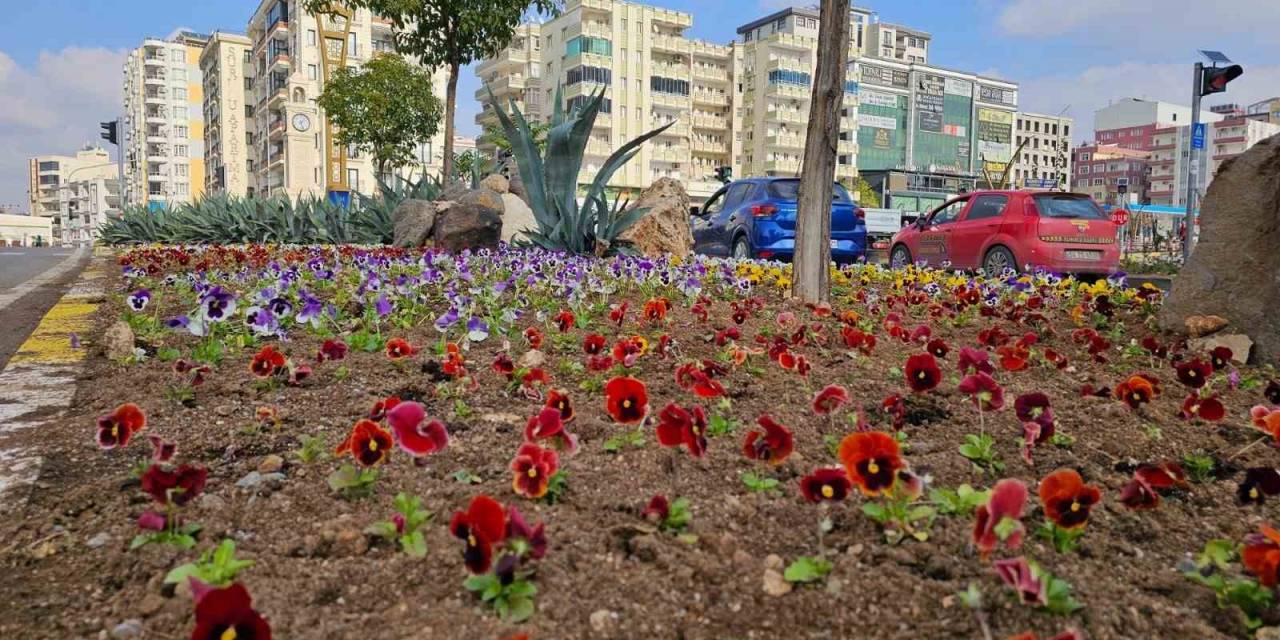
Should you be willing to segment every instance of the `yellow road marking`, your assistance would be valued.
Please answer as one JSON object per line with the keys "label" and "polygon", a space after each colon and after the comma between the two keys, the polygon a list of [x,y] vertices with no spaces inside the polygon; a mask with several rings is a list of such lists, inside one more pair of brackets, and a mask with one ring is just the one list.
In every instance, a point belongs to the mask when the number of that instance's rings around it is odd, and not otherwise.
{"label": "yellow road marking", "polygon": [[11,363],[65,364],[79,362],[86,357],[86,348],[72,349],[69,335],[74,332],[82,335],[87,334],[92,325],[92,317],[100,303],[78,301],[65,296],[49,310],[36,328],[11,359]]}

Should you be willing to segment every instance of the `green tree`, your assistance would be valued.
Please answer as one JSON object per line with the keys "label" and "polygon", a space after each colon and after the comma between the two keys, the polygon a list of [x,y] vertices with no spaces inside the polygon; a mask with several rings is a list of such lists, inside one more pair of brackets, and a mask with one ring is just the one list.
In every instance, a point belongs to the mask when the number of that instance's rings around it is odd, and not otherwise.
{"label": "green tree", "polygon": [[[481,59],[494,57],[510,43],[521,20],[530,8],[540,13],[555,13],[559,7],[559,0],[347,0],[347,6],[365,8],[392,21],[395,32],[395,43],[397,51],[417,58],[425,66],[433,69],[444,67],[448,73],[445,108],[444,177],[453,175],[454,152],[453,146],[457,83],[461,67]],[[309,11],[322,10],[330,4],[329,0],[308,0]]]}
{"label": "green tree", "polygon": [[[499,152],[512,152],[512,146],[505,133],[499,126],[492,124],[487,124],[477,142],[482,143],[493,144]],[[528,123],[534,138],[535,143],[540,151],[545,151],[547,135],[550,129],[550,123],[533,121]]]}
{"label": "green tree", "polygon": [[858,193],[858,205],[865,208],[881,208],[880,197],[871,185],[863,178],[859,176],[850,181],[846,181],[845,187],[849,190]]}
{"label": "green tree", "polygon": [[415,147],[436,135],[442,114],[440,100],[434,95],[431,74],[409,63],[399,55],[385,54],[376,56],[357,69],[340,68],[325,86],[317,102],[337,129],[336,140],[341,145],[352,146],[373,156],[380,176],[385,175],[388,169],[404,166],[412,161]]}

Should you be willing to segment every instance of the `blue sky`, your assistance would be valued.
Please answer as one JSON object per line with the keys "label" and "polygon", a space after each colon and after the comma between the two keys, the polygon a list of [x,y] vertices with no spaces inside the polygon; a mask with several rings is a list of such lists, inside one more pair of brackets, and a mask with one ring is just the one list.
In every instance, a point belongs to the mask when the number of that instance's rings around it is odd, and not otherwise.
{"label": "blue sky", "polygon": [[[1064,110],[1077,120],[1078,139],[1088,137],[1094,110],[1128,95],[1186,103],[1190,87],[1189,68],[1197,48],[1220,48],[1246,67],[1246,75],[1234,83],[1228,99],[1243,103],[1280,94],[1280,41],[1273,37],[1280,28],[1280,0],[1234,0],[1228,4],[1194,0],[865,0],[854,3],[878,11],[882,20],[922,29],[932,34],[931,64],[994,75],[1020,82],[1023,109],[1055,113]],[[153,0],[2,0],[10,20],[0,47],[0,204],[26,203],[26,158],[39,153],[70,153],[84,141],[97,139],[97,122],[120,112],[121,65],[125,51],[147,36],[164,36],[180,26],[206,32],[217,29],[241,32],[257,0],[195,0],[181,3]],[[653,4],[693,13],[692,36],[720,42],[733,40],[736,26],[790,4],[813,5],[817,0],[649,0]],[[476,77],[467,69],[460,80],[458,122],[460,133],[474,134]]]}

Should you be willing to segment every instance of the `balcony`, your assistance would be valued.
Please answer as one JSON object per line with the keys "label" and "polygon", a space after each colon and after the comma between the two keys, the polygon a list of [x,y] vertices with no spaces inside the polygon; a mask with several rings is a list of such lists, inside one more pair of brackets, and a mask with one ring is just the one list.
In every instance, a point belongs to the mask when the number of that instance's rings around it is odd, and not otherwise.
{"label": "balcony", "polygon": [[729,153],[729,149],[725,142],[721,141],[715,141],[695,138],[691,143],[691,147],[693,151],[698,153],[721,154],[725,154]]}
{"label": "balcony", "polygon": [[700,80],[716,82],[728,82],[729,78],[727,70],[723,68],[719,67],[703,65],[694,65],[692,73],[693,77]]}
{"label": "balcony", "polygon": [[780,47],[808,53],[815,50],[816,39],[808,37],[784,33],[771,36],[761,40]]}
{"label": "balcony", "polygon": [[[677,120],[669,127],[663,131],[660,135],[665,136],[688,137],[689,133],[689,125],[682,120]],[[656,122],[651,124],[652,129],[663,126],[664,122]]]}
{"label": "balcony", "polygon": [[287,73],[292,68],[290,53],[286,50],[276,52],[270,57],[267,69],[270,71],[282,71]]}
{"label": "balcony", "polygon": [[773,97],[778,97],[796,100],[803,100],[807,101],[811,95],[811,90],[809,87],[790,84],[775,83],[767,85],[766,95]]}
{"label": "balcony", "polygon": [[807,116],[798,110],[791,110],[775,109],[769,111],[766,116],[766,121],[788,123],[803,124],[807,124]]}
{"label": "balcony", "polygon": [[654,147],[650,153],[650,160],[656,162],[665,162],[675,164],[686,164],[690,162],[690,148],[682,146],[671,146],[669,147]]}
{"label": "balcony", "polygon": [[599,140],[595,140],[593,139],[588,142],[586,149],[586,154],[588,155],[606,158],[612,154],[614,150],[609,143]]}
{"label": "balcony", "polygon": [[766,145],[773,148],[803,150],[805,140],[805,136],[799,134],[787,133],[785,134],[775,134],[766,136]]}
{"label": "balcony", "polygon": [[807,62],[796,58],[778,57],[770,60],[765,66],[766,71],[782,70],[803,73],[810,73],[814,70]]}
{"label": "balcony", "polygon": [[693,115],[693,125],[695,128],[719,130],[728,130],[728,122],[727,118],[723,117],[708,115],[700,115]]}
{"label": "balcony", "polygon": [[652,39],[652,50],[658,51],[688,55],[691,49],[691,41],[680,36],[664,34],[653,34]]}
{"label": "balcony", "polygon": [[609,40],[613,40],[613,29],[610,23],[601,21],[591,20],[580,22],[575,32],[567,33],[566,38],[571,39],[579,35]]}
{"label": "balcony", "polygon": [[765,171],[781,173],[797,174],[800,168],[800,164],[799,160],[785,159],[775,159],[771,160],[767,160],[764,164]]}
{"label": "balcony", "polygon": [[286,121],[282,118],[278,118],[271,122],[268,128],[268,139],[276,139],[283,136],[286,131]]}
{"label": "balcony", "polygon": [[375,14],[371,16],[370,25],[371,29],[375,31],[391,31],[394,27],[392,21],[388,18]]}
{"label": "balcony", "polygon": [[594,123],[594,127],[611,128],[612,124],[612,118],[610,113],[599,113]]}
{"label": "balcony", "polygon": [[679,29],[684,29],[692,26],[692,18],[691,14],[667,9],[655,8],[652,21],[656,24],[666,25],[675,27]]}
{"label": "balcony", "polygon": [[856,155],[859,149],[857,142],[854,140],[839,140],[837,148],[839,154],[851,154]]}
{"label": "balcony", "polygon": [[145,104],[165,104],[168,100],[168,91],[153,91],[147,93],[144,97]]}
{"label": "balcony", "polygon": [[701,40],[693,40],[691,46],[691,53],[696,56],[700,56],[710,58],[717,58],[727,60],[731,57],[733,47],[725,45],[719,45]]}
{"label": "balcony", "polygon": [[724,92],[720,92],[704,90],[693,90],[692,95],[694,104],[698,104],[718,106],[729,106],[729,95]]}
{"label": "balcony", "polygon": [[580,5],[585,8],[594,9],[604,11],[612,11],[613,7],[613,3],[612,0],[581,0]]}
{"label": "balcony", "polygon": [[149,73],[144,75],[144,84],[151,85],[162,85],[166,83],[166,74],[162,73]]}
{"label": "balcony", "polygon": [[1229,137],[1222,137],[1218,138],[1213,141],[1216,144],[1220,144],[1243,143],[1247,141],[1246,136],[1242,135]]}
{"label": "balcony", "polygon": [[652,67],[654,75],[673,79],[689,81],[691,78],[691,73],[688,65],[680,64],[654,63]]}
{"label": "balcony", "polygon": [[527,53],[522,49],[513,49],[509,48],[503,50],[496,58],[485,60],[478,65],[475,73],[480,77],[486,77],[496,72],[500,73],[509,66],[513,69],[523,70],[529,61]]}
{"label": "balcony", "polygon": [[267,95],[266,100],[266,106],[270,109],[276,108],[285,102],[288,97],[288,91],[287,87],[281,86],[276,89]]}
{"label": "balcony", "polygon": [[661,106],[687,109],[690,104],[690,100],[688,96],[663,92],[650,92],[651,103],[656,106]]}
{"label": "balcony", "polygon": [[163,67],[167,65],[166,57],[161,52],[156,54],[146,55],[144,58],[144,65],[151,66]]}

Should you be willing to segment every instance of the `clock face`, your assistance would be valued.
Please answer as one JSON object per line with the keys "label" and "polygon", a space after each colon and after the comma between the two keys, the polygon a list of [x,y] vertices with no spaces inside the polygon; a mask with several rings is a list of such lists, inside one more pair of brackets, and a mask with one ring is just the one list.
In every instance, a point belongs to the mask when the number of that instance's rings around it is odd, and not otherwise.
{"label": "clock face", "polygon": [[295,114],[292,120],[294,128],[299,131],[307,131],[311,124],[310,118],[305,114]]}

